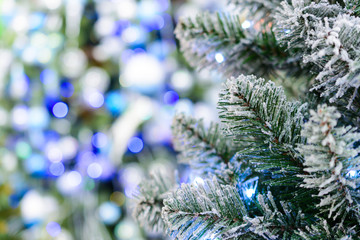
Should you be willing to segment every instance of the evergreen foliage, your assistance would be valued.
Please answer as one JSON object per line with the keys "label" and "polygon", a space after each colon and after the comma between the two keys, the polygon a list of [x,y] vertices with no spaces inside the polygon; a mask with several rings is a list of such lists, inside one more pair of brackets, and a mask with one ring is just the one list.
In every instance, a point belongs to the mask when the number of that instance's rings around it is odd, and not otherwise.
{"label": "evergreen foliage", "polygon": [[175,33],[180,42],[181,50],[189,64],[199,70],[206,69],[216,70],[222,73],[226,76],[236,76],[242,73],[249,74],[256,74],[260,76],[264,76],[277,75],[276,70],[286,70],[287,74],[297,76],[301,75],[303,71],[300,66],[300,58],[290,58],[285,51],[285,48],[280,45],[271,29],[267,29],[263,25],[264,31],[255,33],[242,28],[239,15],[221,13],[211,14],[207,12],[197,15],[195,19],[191,18],[187,18],[181,19],[176,28]]}
{"label": "evergreen foliage", "polygon": [[163,201],[166,196],[166,193],[174,187],[175,183],[174,179],[165,175],[165,174],[158,173],[156,174],[152,174],[149,179],[140,183],[139,188],[139,192],[135,195],[137,202],[136,207],[133,212],[133,216],[137,219],[141,226],[145,227],[147,230],[155,232],[164,232],[166,229],[163,221],[161,217],[161,213],[163,205]]}
{"label": "evergreen foliage", "polygon": [[344,218],[348,212],[352,212],[358,216],[359,198],[359,194],[355,191],[359,186],[360,179],[352,179],[349,175],[349,170],[354,171],[360,170],[360,160],[359,156],[360,148],[354,148],[354,144],[360,140],[360,133],[354,131],[356,130],[350,126],[344,127],[336,127],[337,121],[341,115],[334,107],[329,107],[325,105],[320,105],[316,111],[310,110],[311,116],[309,121],[305,124],[301,135],[307,138],[307,144],[299,145],[299,151],[304,157],[304,171],[309,174],[300,176],[304,179],[303,187],[308,188],[314,188],[318,190],[318,196],[321,200],[317,207],[324,208],[328,213],[328,218],[336,219],[338,217]]}
{"label": "evergreen foliage", "polygon": [[[175,239],[360,239],[360,133],[358,129],[360,116],[359,92],[360,80],[360,19],[359,14],[360,2],[353,0],[316,0],[268,1],[248,0],[244,1],[232,0],[228,3],[235,5],[235,9],[247,9],[249,18],[255,23],[252,29],[242,29],[239,15],[218,14],[214,15],[207,13],[198,15],[196,19],[184,19],[179,22],[176,32],[182,50],[190,65],[217,71],[229,77],[219,95],[218,107],[221,124],[212,123],[207,129],[202,121],[180,114],[175,116],[172,128],[174,148],[180,152],[179,161],[190,166],[193,176],[204,178],[204,184],[198,181],[184,184],[179,188],[170,190],[170,185],[159,192],[149,191],[149,198],[160,199],[156,213],[151,216],[159,219],[159,209],[162,208],[163,229]],[[298,83],[293,84],[290,98],[302,98],[294,101],[288,100],[283,87],[275,84],[289,82],[294,79],[294,71],[304,76],[296,80],[309,87],[306,94],[299,94]],[[272,36],[271,24],[277,33]],[[272,37],[259,39],[259,35]],[[150,220],[147,225],[156,225]],[[140,213],[146,208],[138,208]],[[261,76],[267,76],[268,81]]]}
{"label": "evergreen foliage", "polygon": [[[226,81],[224,90],[220,94],[219,106],[220,110],[220,117],[224,125],[224,130],[232,139],[234,143],[238,143],[238,156],[241,160],[248,159],[252,163],[256,165],[255,171],[271,170],[275,173],[282,173],[277,176],[277,184],[289,184],[298,179],[292,174],[301,172],[301,160],[295,157],[296,153],[295,148],[296,144],[303,142],[300,134],[302,122],[307,109],[306,104],[302,104],[298,102],[288,102],[285,95],[282,87],[276,87],[274,83],[270,81],[267,82],[263,79],[259,79],[254,76],[246,76],[242,75],[237,78],[231,78]],[[291,176],[292,180],[288,179],[282,179],[283,175]],[[275,180],[270,184],[275,185]],[[247,143],[246,147],[240,147]]]}
{"label": "evergreen foliage", "polygon": [[244,11],[245,8],[250,14],[255,15],[254,19],[259,20],[261,19],[269,21],[273,20],[272,17],[272,12],[277,11],[275,10],[279,7],[282,0],[228,0],[228,4],[231,6],[234,6],[237,11]]}
{"label": "evergreen foliage", "polygon": [[175,115],[172,126],[173,140],[174,149],[179,152],[178,158],[178,162],[190,164],[193,169],[199,169],[201,174],[207,175],[208,173],[212,173],[219,168],[222,163],[228,163],[232,154],[231,153],[231,145],[229,141],[223,137],[218,124],[212,122],[208,129],[206,129],[202,120],[197,120],[193,118],[184,116],[183,114],[180,114],[176,116]]}
{"label": "evergreen foliage", "polygon": [[249,218],[245,220],[251,224],[250,230],[256,234],[263,237],[265,239],[278,239],[281,237],[284,239],[297,239],[294,229],[302,229],[306,224],[306,219],[304,214],[299,210],[296,211],[291,205],[280,201],[281,208],[278,208],[272,195],[270,191],[266,196],[260,195],[258,197],[259,207],[261,211],[262,215],[261,217]]}
{"label": "evergreen foliage", "polygon": [[293,1],[291,5],[286,2],[282,2],[282,8],[275,17],[277,22],[277,34],[279,41],[287,45],[290,51],[293,48],[302,48],[306,50],[302,53],[304,63],[310,63],[316,66],[317,78],[316,76],[317,84],[312,88],[317,90],[324,87],[324,89],[320,95],[325,96],[332,95],[330,102],[334,102],[337,98],[343,97],[348,91],[352,92],[348,106],[349,109],[356,96],[360,83],[359,51],[360,45],[360,18],[352,15],[353,11],[342,7],[336,3],[331,5],[326,1],[311,1],[304,0],[300,1]]}
{"label": "evergreen foliage", "polygon": [[169,194],[168,198],[164,202],[164,206],[162,214],[163,218],[168,226],[170,234],[178,239],[205,239],[207,238],[214,239],[228,229],[236,225],[241,224],[243,217],[247,215],[246,208],[235,187],[219,184],[216,179],[211,180],[205,180],[204,184],[183,184],[180,188]]}
{"label": "evergreen foliage", "polygon": [[302,104],[298,102],[288,102],[282,87],[276,87],[274,83],[261,78],[257,78],[254,76],[247,76],[241,75],[237,78],[232,78],[228,79],[223,90],[220,94],[219,107],[221,111],[219,116],[225,124],[226,132],[233,137],[233,141],[240,141],[243,137],[247,138],[256,136],[255,141],[262,143],[266,140],[274,144],[283,144],[285,149],[292,149],[298,143],[302,142],[300,135],[301,126],[306,110],[306,104]]}

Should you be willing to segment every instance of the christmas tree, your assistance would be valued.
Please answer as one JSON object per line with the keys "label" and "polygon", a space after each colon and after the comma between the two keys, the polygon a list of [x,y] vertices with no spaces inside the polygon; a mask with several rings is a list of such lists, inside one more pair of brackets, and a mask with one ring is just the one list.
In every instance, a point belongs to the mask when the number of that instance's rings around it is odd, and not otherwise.
{"label": "christmas tree", "polygon": [[360,0],[287,0],[283,1],[253,0],[228,0],[229,13],[202,13],[193,18],[184,18],[178,23],[175,33],[179,41],[181,50],[189,64],[199,70],[206,69],[220,73],[226,80],[219,95],[218,106],[220,123],[205,124],[200,120],[180,114],[175,116],[172,127],[174,148],[179,152],[178,158],[181,163],[190,165],[195,181],[181,182],[163,173],[156,173],[140,184],[134,215],[142,226],[151,231],[160,231],[176,239],[360,239],[360,157],[359,106],[360,68]]}

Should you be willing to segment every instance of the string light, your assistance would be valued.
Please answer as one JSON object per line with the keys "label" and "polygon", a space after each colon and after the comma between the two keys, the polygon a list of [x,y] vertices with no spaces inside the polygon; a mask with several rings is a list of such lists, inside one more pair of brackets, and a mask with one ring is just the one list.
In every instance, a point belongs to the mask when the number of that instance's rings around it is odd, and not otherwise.
{"label": "string light", "polygon": [[357,171],[353,170],[350,170],[346,175],[347,177],[354,178],[357,176]]}
{"label": "string light", "polygon": [[251,27],[252,23],[251,21],[247,20],[245,20],[241,25],[243,29],[247,29]]}
{"label": "string light", "polygon": [[254,195],[256,191],[255,189],[247,189],[245,190],[245,194],[248,198],[252,198],[253,194]]}
{"label": "string light", "polygon": [[205,182],[204,181],[201,177],[197,177],[193,180],[195,181],[193,181],[196,186],[200,185],[204,185]]}
{"label": "string light", "polygon": [[215,56],[215,60],[219,63],[220,63],[224,62],[225,58],[224,57],[221,53],[216,53]]}

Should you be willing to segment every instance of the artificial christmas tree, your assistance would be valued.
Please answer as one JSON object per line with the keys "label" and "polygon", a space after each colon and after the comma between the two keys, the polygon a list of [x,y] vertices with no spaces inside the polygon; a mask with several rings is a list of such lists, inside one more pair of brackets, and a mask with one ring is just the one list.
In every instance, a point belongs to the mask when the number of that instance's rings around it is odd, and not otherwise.
{"label": "artificial christmas tree", "polygon": [[[172,126],[175,150],[180,152],[179,157],[182,163],[190,164],[197,181],[171,185],[171,177],[159,174],[141,184],[135,214],[141,224],[151,230],[160,230],[176,239],[360,239],[360,156],[359,107],[360,65],[360,1],[349,0],[333,1],[324,0],[318,1],[301,0],[283,1],[246,1],[230,0],[229,4],[235,12],[229,13],[203,14],[180,21],[175,32],[185,57],[192,66],[202,69],[216,70],[228,79],[220,93],[218,106],[221,123],[205,127],[202,121],[181,115],[176,115]],[[240,15],[247,11],[247,21],[240,22]]]}

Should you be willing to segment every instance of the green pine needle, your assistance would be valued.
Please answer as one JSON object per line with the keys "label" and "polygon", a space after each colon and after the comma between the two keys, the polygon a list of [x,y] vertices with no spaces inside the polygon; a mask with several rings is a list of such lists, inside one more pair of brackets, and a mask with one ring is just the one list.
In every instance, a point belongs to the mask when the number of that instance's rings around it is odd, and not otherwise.
{"label": "green pine needle", "polygon": [[191,117],[187,117],[183,114],[179,114],[174,117],[172,128],[174,149],[180,152],[178,159],[179,162],[189,164],[194,170],[198,170],[200,175],[206,176],[210,173],[213,173],[215,169],[220,169],[222,164],[227,164],[234,152],[231,142],[222,135],[219,125],[215,123],[211,123],[209,128],[206,128],[202,120],[198,120]]}
{"label": "green pine needle", "polygon": [[161,214],[169,229],[169,234],[178,239],[186,240],[205,239],[217,239],[227,229],[240,225],[243,221],[243,217],[247,215],[246,209],[242,200],[235,187],[226,185],[220,185],[215,178],[212,180],[205,180],[205,184],[184,184],[178,189],[168,195],[164,202],[165,206]]}

